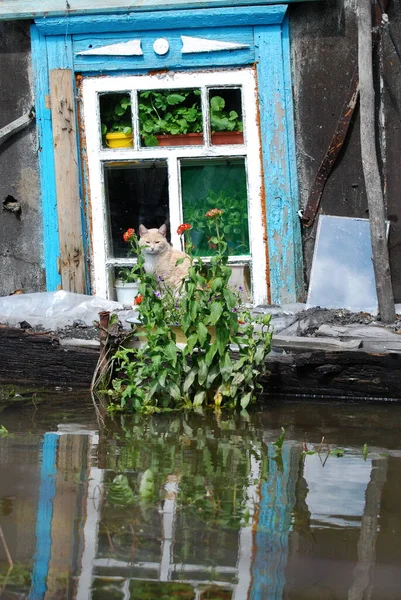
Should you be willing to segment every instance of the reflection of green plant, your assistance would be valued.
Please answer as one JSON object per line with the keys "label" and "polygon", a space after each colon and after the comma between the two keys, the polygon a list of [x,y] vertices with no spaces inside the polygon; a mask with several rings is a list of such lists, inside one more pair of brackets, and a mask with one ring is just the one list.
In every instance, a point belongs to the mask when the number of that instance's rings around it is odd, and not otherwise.
{"label": "reflection of green plant", "polygon": [[210,254],[210,249],[214,247],[206,237],[209,227],[204,217],[206,213],[212,206],[224,211],[224,217],[223,232],[230,250],[230,254],[249,254],[249,248],[248,214],[246,190],[222,189],[217,191],[210,189],[205,197],[189,203],[185,206],[185,218],[192,226],[194,231],[202,232],[205,236],[195,249],[195,255],[198,256]]}
{"label": "reflection of green plant", "polygon": [[145,91],[139,92],[138,112],[140,128],[140,133],[144,142],[145,146],[158,146],[158,141],[156,135],[170,134],[173,135],[202,132],[202,116],[200,98],[200,90],[196,89],[188,89],[186,90],[165,90]]}
{"label": "reflection of green plant", "polygon": [[9,433],[7,429],[4,425],[0,425],[0,436],[8,436]]}
{"label": "reflection of green plant", "polygon": [[277,440],[273,442],[273,444],[276,448],[276,450],[281,452],[282,448],[285,438],[285,430],[282,426],[281,428],[281,433]]}
{"label": "reflection of green plant", "polygon": [[1,589],[5,584],[10,592],[10,598],[11,596],[11,589],[14,587],[18,588],[19,591],[26,590],[28,593],[31,580],[31,568],[22,564],[14,563],[13,568],[5,567],[0,568],[0,597],[1,595]]}
{"label": "reflection of green plant", "polygon": [[232,110],[228,112],[224,110],[225,106],[225,100],[220,96],[213,96],[210,101],[210,119],[212,132],[231,131],[243,131],[243,123],[236,111]]}
{"label": "reflection of green plant", "polygon": [[110,484],[108,488],[108,493],[107,497],[109,502],[114,505],[127,506],[133,504],[134,500],[134,495],[127,478],[124,474],[118,474],[113,480]]}
{"label": "reflection of green plant", "polygon": [[120,132],[126,134],[131,134],[132,132],[131,109],[130,111],[131,104],[130,97],[126,94],[114,94],[106,94],[100,97],[101,109],[101,131],[102,135],[110,133]]}

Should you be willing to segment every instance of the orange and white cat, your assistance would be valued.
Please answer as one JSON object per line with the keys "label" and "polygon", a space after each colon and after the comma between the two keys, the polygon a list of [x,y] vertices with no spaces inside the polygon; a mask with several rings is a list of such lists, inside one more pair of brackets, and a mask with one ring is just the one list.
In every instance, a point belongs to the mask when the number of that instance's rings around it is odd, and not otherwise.
{"label": "orange and white cat", "polygon": [[[190,260],[188,256],[181,251],[173,249],[166,238],[167,229],[165,223],[158,229],[148,229],[142,225],[139,226],[139,244],[145,260],[144,267],[146,272],[155,274],[157,280],[162,281],[171,288],[177,289],[180,285],[183,279],[187,276],[190,265]],[[177,260],[184,258],[183,262],[177,265]]]}

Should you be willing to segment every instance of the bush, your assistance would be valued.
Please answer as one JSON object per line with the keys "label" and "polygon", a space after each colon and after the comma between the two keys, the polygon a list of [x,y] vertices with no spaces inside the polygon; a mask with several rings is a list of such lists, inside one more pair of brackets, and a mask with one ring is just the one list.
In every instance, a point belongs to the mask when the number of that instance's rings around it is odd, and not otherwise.
{"label": "bush", "polygon": [[[253,320],[249,311],[240,306],[238,297],[228,286],[231,270],[228,265],[227,244],[224,239],[222,218],[223,210],[213,209],[205,213],[212,234],[211,241],[216,247],[216,251],[206,266],[201,259],[194,260],[191,254],[192,244],[187,239],[186,248],[191,260],[188,276],[182,283],[179,296],[174,295],[174,291],[163,288],[163,282],[157,282],[153,276],[142,271],[139,275],[141,282],[135,303],[138,309],[141,327],[134,326],[131,335],[146,336],[146,343],[139,348],[119,347],[113,358],[115,375],[109,393],[111,400],[108,410],[150,412],[195,407],[205,405],[237,407],[244,409],[255,400],[257,390],[261,388],[258,379],[265,369],[265,359],[271,348],[270,315],[265,315]],[[184,349],[177,348],[174,330],[169,326],[178,323],[187,339]],[[132,229],[128,240],[134,251],[138,251],[138,240]],[[187,236],[192,226],[185,224],[180,226],[178,233]],[[235,352],[231,351],[233,345],[239,349]]]}

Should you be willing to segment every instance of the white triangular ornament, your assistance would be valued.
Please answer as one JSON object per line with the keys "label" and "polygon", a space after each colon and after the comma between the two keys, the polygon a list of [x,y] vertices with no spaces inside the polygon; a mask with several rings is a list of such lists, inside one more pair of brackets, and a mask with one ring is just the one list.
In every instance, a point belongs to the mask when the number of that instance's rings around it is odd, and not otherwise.
{"label": "white triangular ornament", "polygon": [[120,56],[140,56],[144,54],[141,47],[141,40],[135,39],[127,42],[123,42],[100,47],[91,49],[84,51],[78,52],[79,55],[97,55]]}
{"label": "white triangular ornament", "polygon": [[210,52],[228,50],[233,50],[246,48],[250,45],[223,41],[187,36],[181,36],[182,44],[183,42],[181,53],[193,53]]}

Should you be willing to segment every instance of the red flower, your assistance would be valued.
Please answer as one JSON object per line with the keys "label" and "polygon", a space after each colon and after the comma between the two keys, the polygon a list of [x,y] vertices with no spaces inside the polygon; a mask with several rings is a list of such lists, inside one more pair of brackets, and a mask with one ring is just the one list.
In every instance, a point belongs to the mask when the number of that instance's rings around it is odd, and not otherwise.
{"label": "red flower", "polygon": [[178,227],[177,232],[178,235],[182,235],[185,231],[192,229],[192,225],[188,224],[189,223],[185,223],[183,224],[182,224]]}
{"label": "red flower", "polygon": [[138,305],[139,304],[143,301],[144,297],[143,295],[139,294],[139,295],[135,297],[134,301],[134,305]]}
{"label": "red flower", "polygon": [[238,322],[240,325],[244,325],[245,323],[245,321],[238,319]]}
{"label": "red flower", "polygon": [[124,231],[123,238],[125,242],[131,241],[129,240],[134,236],[135,232],[136,231],[132,228],[129,228],[125,233]]}
{"label": "red flower", "polygon": [[215,208],[208,211],[205,216],[208,218],[214,218],[223,214],[224,211],[220,209]]}

